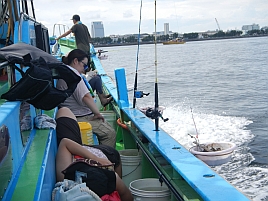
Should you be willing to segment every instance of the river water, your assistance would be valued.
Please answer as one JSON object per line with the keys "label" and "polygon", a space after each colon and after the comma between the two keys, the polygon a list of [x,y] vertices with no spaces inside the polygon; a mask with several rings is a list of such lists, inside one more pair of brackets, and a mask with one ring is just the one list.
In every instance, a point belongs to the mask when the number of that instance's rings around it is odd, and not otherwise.
{"label": "river water", "polygon": [[[128,46],[99,48],[107,51],[108,60],[100,60],[108,75],[114,78],[114,68],[126,68],[127,82],[130,102],[133,98],[133,90],[135,71],[138,71],[138,90],[151,94],[137,100],[137,107],[154,106],[154,86],[157,81],[159,92],[159,105],[165,106],[163,117],[170,120],[164,123],[160,118],[160,126],[181,144],[187,148],[193,147],[193,139],[189,137],[188,133],[195,135],[197,130],[200,143],[226,141],[235,143],[237,147],[233,154],[230,162],[212,168],[250,198],[255,201],[268,200],[268,82],[268,37],[236,39],[191,42],[181,45],[157,45],[155,57],[155,45],[141,45],[138,50],[138,46]],[[155,68],[155,60],[157,60],[157,68]]]}

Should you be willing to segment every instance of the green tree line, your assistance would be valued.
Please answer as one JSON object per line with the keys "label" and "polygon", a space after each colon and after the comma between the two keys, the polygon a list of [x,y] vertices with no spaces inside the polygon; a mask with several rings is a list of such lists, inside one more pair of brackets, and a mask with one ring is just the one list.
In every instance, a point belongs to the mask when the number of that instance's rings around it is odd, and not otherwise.
{"label": "green tree line", "polygon": [[[108,37],[99,38],[99,37],[91,39],[93,44],[101,44],[120,43],[132,43],[137,42],[138,38],[133,35],[131,36],[130,36],[119,38],[114,43],[112,38]],[[220,30],[216,33],[212,35],[204,34],[203,33],[203,38],[209,38],[226,37],[230,37],[241,36],[243,32],[241,31],[233,30],[225,32],[224,32]],[[178,38],[178,33],[174,33],[171,35],[165,35],[157,36],[157,41],[159,41],[160,42]],[[246,35],[257,35],[268,34],[268,29],[262,29],[260,30],[254,30],[248,31]],[[192,33],[185,33],[184,32],[183,37],[185,40],[190,39],[198,39],[199,35],[196,31]],[[156,37],[152,34],[144,37],[141,40],[141,42],[154,42]]]}

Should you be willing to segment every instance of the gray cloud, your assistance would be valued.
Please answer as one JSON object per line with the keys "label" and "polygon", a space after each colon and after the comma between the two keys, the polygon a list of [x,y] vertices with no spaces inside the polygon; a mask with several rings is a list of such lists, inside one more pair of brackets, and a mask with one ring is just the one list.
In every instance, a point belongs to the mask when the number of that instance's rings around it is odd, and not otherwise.
{"label": "gray cloud", "polygon": [[[230,29],[241,29],[242,25],[255,23],[261,26],[268,26],[268,5],[267,0],[227,0],[223,1],[205,0],[182,0],[178,1],[164,0],[157,0],[157,30],[162,32],[164,23],[169,23],[170,30],[185,33],[200,31],[214,30],[218,29],[215,20],[216,17],[220,25],[221,29],[225,30]],[[45,26],[49,28],[49,32],[52,33],[54,23],[60,23],[65,24],[71,27],[73,22],[70,19],[73,14],[80,14],[82,22],[88,26],[94,21],[103,21],[105,31],[105,35],[137,33],[140,16],[140,0],[94,0],[94,4],[90,1],[86,0],[72,1],[61,0],[57,1],[47,0],[34,0],[37,21],[41,21]],[[141,33],[152,33],[154,30],[154,0],[143,1],[141,20]]]}
{"label": "gray cloud", "polygon": [[123,15],[124,18],[131,18],[133,16],[132,11],[133,10],[128,10],[124,12]]}

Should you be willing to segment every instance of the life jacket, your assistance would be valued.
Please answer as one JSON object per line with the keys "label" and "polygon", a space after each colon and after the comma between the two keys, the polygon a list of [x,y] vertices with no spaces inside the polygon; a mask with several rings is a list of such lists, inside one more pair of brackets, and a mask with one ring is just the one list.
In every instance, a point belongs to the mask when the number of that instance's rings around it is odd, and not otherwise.
{"label": "life jacket", "polygon": [[[82,78],[75,73],[64,64],[53,56],[47,53],[42,50],[30,45],[23,43],[17,43],[0,49],[0,61],[3,62],[8,61],[8,65],[19,71],[22,77],[19,81],[17,81],[14,85],[10,87],[9,91],[1,95],[1,98],[11,101],[25,101],[31,104],[37,108],[37,109],[50,110],[56,107],[61,103],[65,101],[68,97],[72,95],[77,86],[81,79]],[[63,79],[67,84],[68,88],[65,90],[60,90],[54,87],[54,79]],[[25,72],[16,65],[18,64],[29,67]]]}

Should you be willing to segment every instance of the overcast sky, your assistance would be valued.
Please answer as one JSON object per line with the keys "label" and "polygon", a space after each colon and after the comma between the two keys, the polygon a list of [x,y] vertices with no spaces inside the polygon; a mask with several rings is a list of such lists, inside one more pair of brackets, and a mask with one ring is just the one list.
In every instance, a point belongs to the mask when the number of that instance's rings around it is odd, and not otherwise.
{"label": "overcast sky", "polygon": [[[199,32],[218,29],[215,19],[216,17],[221,30],[225,31],[230,30],[241,29],[243,25],[259,24],[261,27],[268,26],[268,0],[180,0],[157,0],[157,22],[156,31],[164,31],[164,23],[169,23],[169,30],[175,32],[184,33]],[[74,14],[80,15],[82,23],[86,24],[90,30],[91,21],[103,21],[105,36],[114,35],[133,34],[139,32],[140,9],[141,1],[139,0],[62,0],[34,0],[35,12],[37,20],[43,23],[49,30],[50,35],[52,35],[54,23],[66,24],[70,28],[73,24],[71,18]],[[154,31],[154,0],[142,0],[141,23],[141,27],[140,32],[152,34]]]}

